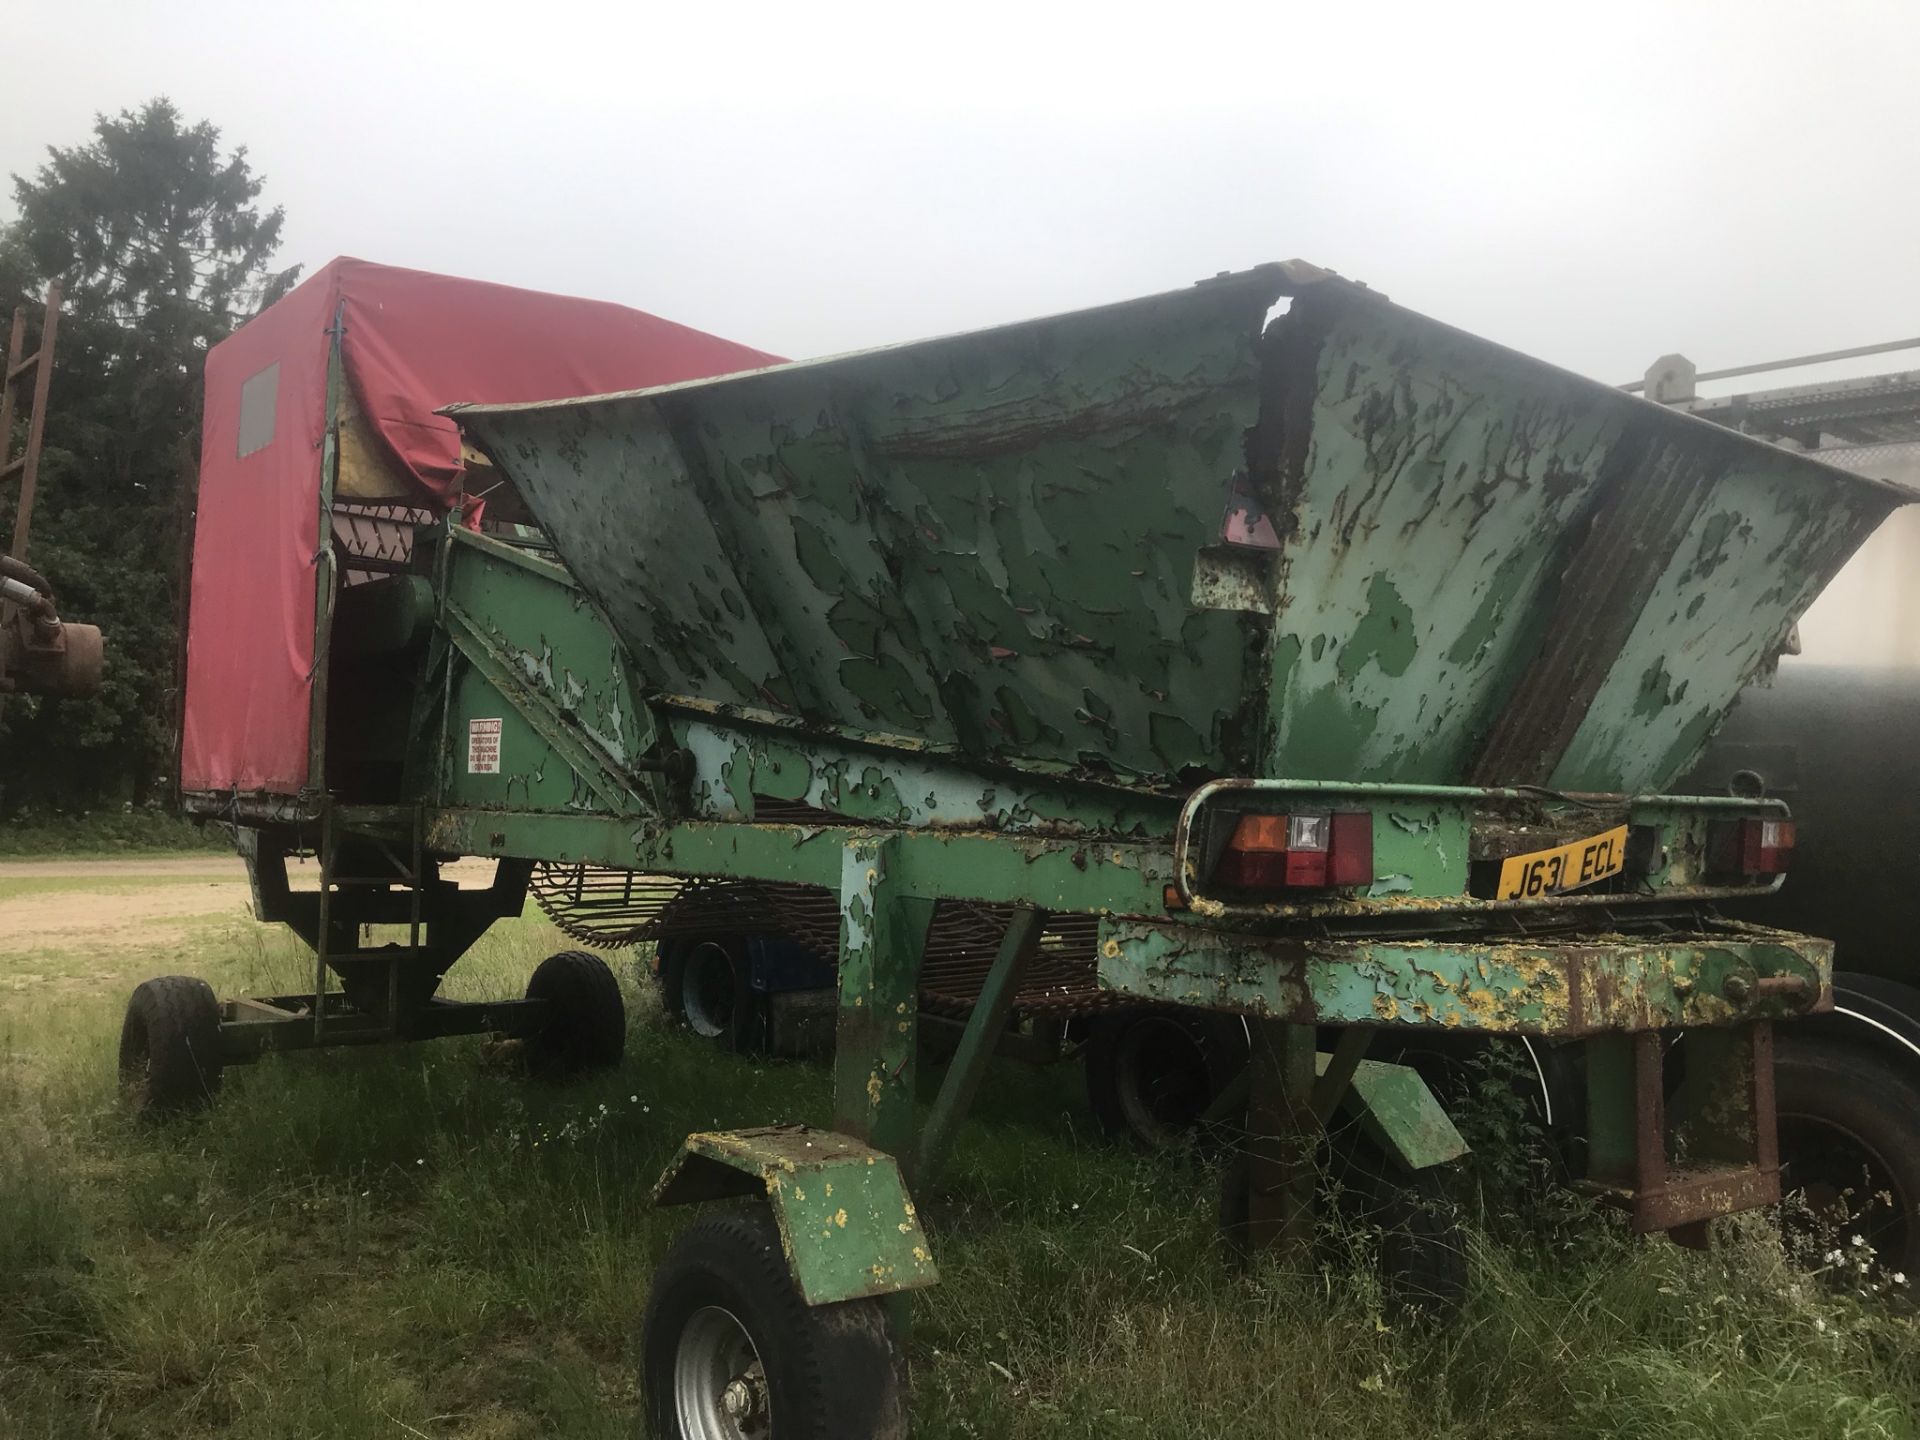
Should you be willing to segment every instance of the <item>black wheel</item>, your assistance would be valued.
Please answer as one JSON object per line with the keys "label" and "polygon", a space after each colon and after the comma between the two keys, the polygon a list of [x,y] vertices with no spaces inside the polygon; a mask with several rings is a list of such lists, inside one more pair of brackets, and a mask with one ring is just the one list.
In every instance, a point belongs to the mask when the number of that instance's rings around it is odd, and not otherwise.
{"label": "black wheel", "polygon": [[1145,1009],[1095,1017],[1090,1024],[1085,1059],[1085,1074],[1090,1108],[1104,1135],[1150,1150],[1171,1147],[1191,1138],[1212,1101],[1246,1064],[1248,1049],[1245,1025],[1237,1016],[1169,1009]]}
{"label": "black wheel", "polygon": [[1802,1037],[1781,1033],[1776,1040],[1775,1081],[1783,1189],[1801,1194],[1816,1217],[1843,1236],[1864,1238],[1887,1269],[1920,1274],[1920,1085],[1882,1051],[1848,1045],[1833,1037]]}
{"label": "black wheel", "polygon": [[791,1279],[775,1221],[764,1207],[716,1210],[699,1217],[680,1235],[655,1273],[642,1332],[642,1377],[651,1432],[661,1440],[898,1440],[907,1433],[903,1365],[879,1299],[809,1307]]}
{"label": "black wheel", "polygon": [[617,1065],[623,1057],[626,1028],[623,999],[615,975],[601,957],[584,951],[563,951],[550,956],[536,968],[526,987],[526,999],[547,1001],[548,1012],[540,1028],[525,1037],[524,1054],[530,1071],[544,1078],[560,1079]]}
{"label": "black wheel", "polygon": [[221,1008],[212,990],[203,980],[186,976],[167,976],[146,980],[132,994],[125,1014],[119,1052],[120,1084],[134,1113],[141,1118],[157,1118],[205,1107],[219,1090],[223,1064],[219,1032]]}
{"label": "black wheel", "polygon": [[765,1006],[749,981],[744,937],[669,940],[661,943],[657,981],[664,1013],[694,1034],[741,1053],[755,1053],[764,1048]]}
{"label": "black wheel", "polygon": [[[1316,1190],[1316,1252],[1325,1264],[1351,1253],[1352,1231],[1356,1226],[1376,1236],[1380,1280],[1387,1307],[1398,1316],[1443,1321],[1459,1313],[1467,1298],[1469,1278],[1464,1233],[1445,1186],[1444,1166],[1407,1172],[1358,1134],[1343,1134],[1322,1151],[1323,1168]],[[1234,1264],[1245,1264],[1249,1258],[1250,1161],[1243,1150],[1232,1157],[1223,1173],[1219,1218],[1221,1237]]]}

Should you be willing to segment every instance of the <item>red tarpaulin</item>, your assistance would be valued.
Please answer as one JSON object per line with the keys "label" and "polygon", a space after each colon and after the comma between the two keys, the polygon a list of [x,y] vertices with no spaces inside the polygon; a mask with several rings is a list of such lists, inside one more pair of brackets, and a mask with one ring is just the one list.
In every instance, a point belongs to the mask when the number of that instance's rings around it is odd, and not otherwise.
{"label": "red tarpaulin", "polygon": [[458,401],[534,401],[652,386],[778,363],[779,357],[623,307],[340,258],[333,261],[208,354],[191,598],[181,779],[186,791],[297,793],[307,784],[321,526],[320,503],[331,331],[339,320],[343,381],[387,461],[417,489],[416,503],[444,511],[460,493],[462,473],[458,432],[436,409]]}

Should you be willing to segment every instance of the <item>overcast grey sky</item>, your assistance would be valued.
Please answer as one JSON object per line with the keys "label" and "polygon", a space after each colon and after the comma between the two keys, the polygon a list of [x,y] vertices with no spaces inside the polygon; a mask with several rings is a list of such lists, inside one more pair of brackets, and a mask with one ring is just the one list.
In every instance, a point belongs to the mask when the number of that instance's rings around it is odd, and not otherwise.
{"label": "overcast grey sky", "polygon": [[314,266],[339,253],[620,301],[794,356],[844,350],[1171,288],[1219,270],[1298,255],[1365,281],[1405,304],[1609,381],[1635,377],[1660,352],[1678,348],[1706,367],[1919,333],[1920,5],[1913,0],[1582,0],[1216,4],[751,5],[224,0],[11,0],[0,86],[0,171],[31,170],[46,145],[84,142],[92,116],[163,93],[244,145],[287,215],[285,259]]}

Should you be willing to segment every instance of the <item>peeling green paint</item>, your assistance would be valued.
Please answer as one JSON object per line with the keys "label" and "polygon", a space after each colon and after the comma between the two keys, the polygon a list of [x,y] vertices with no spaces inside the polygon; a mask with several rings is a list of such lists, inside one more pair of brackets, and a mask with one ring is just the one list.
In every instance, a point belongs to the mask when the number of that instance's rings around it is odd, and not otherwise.
{"label": "peeling green paint", "polygon": [[[1650,941],[1596,936],[1490,942],[1269,937],[1116,919],[1103,921],[1098,953],[1102,986],[1153,1001],[1229,1009],[1305,1025],[1393,1025],[1461,1032],[1568,1036],[1729,1023],[1757,1018],[1789,1019],[1803,1012],[1831,981],[1832,945],[1753,927],[1737,926]],[[1793,997],[1753,997],[1753,981],[1769,977],[1797,977],[1807,988]]]}
{"label": "peeling green paint", "polygon": [[1367,609],[1341,650],[1336,672],[1350,682],[1370,663],[1376,665],[1384,675],[1397,676],[1404,674],[1415,656],[1413,615],[1389,576],[1381,572],[1369,581]]}
{"label": "peeling green paint", "polygon": [[930,1245],[894,1158],[842,1134],[798,1125],[693,1134],[655,1187],[655,1204],[667,1206],[738,1197],[764,1198],[771,1206],[796,1283],[807,1305],[822,1305],[925,1288],[939,1281]]}
{"label": "peeling green paint", "polygon": [[[571,573],[502,556],[491,542],[448,536],[438,557],[445,662],[414,720],[430,762],[435,848],[817,886],[840,897],[835,1131],[890,1152],[912,1141],[919,968],[932,905],[947,898],[1099,917],[1101,982],[1128,995],[1314,1023],[1583,1036],[1783,1017],[1823,999],[1831,954],[1821,943],[1693,920],[1714,807],[1653,799],[1567,802],[1533,790],[1459,789],[1468,778],[1633,794],[1676,775],[1800,610],[1893,500],[1864,481],[1696,424],[1427,321],[1346,284],[1274,268],[1122,306],[867,355],[630,395],[462,413],[567,557]],[[1395,783],[1309,797],[1373,817],[1373,880],[1341,891],[1224,902],[1175,869],[1174,820],[1202,778]],[[1493,901],[1484,878],[1502,857],[1592,833],[1605,822],[1657,828],[1658,857],[1606,906],[1663,916],[1668,928],[1596,934],[1571,909]],[[768,1170],[747,1147],[799,1237],[831,1257],[844,1226],[819,1189]],[[469,723],[496,711],[510,756],[498,775],[464,773],[459,745]],[[1234,496],[1271,525],[1271,549],[1221,524]],[[687,1174],[731,1166],[718,1139]],[[842,1262],[819,1294],[853,1294]],[[1268,307],[1284,292],[1295,304],[1263,333]]]}
{"label": "peeling green paint", "polygon": [[[816,732],[906,734],[966,765],[988,762],[1163,784],[1200,773],[1459,783],[1515,685],[1560,641],[1584,724],[1543,751],[1557,783],[1597,790],[1657,790],[1701,714],[1717,718],[1812,594],[1893,501],[1888,493],[1780,450],[1713,431],[1403,311],[1362,290],[1273,268],[1080,315],[649,393],[530,407],[468,407],[460,416],[515,480],[645,674],[651,695],[778,711]],[[1638,544],[1604,595],[1562,596],[1561,579],[1607,501],[1643,474],[1684,493],[1647,510]],[[1219,546],[1221,514],[1249,456],[1281,549],[1250,559]],[[1689,655],[1686,693],[1641,687],[1661,654]],[[1283,290],[1297,297],[1268,340],[1255,340],[1264,313]]]}

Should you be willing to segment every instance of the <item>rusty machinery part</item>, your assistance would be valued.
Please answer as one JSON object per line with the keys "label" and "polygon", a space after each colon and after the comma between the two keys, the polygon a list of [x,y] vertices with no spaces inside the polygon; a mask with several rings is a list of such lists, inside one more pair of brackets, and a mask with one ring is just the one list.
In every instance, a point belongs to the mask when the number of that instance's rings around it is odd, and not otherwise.
{"label": "rusty machinery part", "polygon": [[333,539],[348,586],[383,575],[406,573],[412,569],[413,540],[419,527],[433,524],[437,517],[434,511],[404,502],[335,499],[330,509]]}
{"label": "rusty machinery part", "polygon": [[[535,865],[530,892],[555,925],[574,939],[607,949],[674,938],[720,938],[750,934],[780,935],[826,958],[838,953],[840,919],[838,897],[823,888],[808,885],[677,878],[575,864],[544,862]],[[922,1004],[937,1012],[964,1014],[978,999],[1012,908],[943,900],[936,905],[922,964]],[[1022,1013],[1065,1015],[1112,1008],[1126,1001],[1098,987],[1095,945],[1098,923],[1093,915],[1051,915],[1015,1003]]]}
{"label": "rusty machinery part", "polygon": [[50,611],[53,603],[53,594],[50,584],[41,573],[22,559],[0,554],[0,579],[14,581],[34,592],[45,601]]}
{"label": "rusty machinery part", "polygon": [[93,694],[99,688],[105,651],[100,630],[92,625],[60,621],[50,584],[25,561],[0,556],[0,694],[21,693],[77,698]]}
{"label": "rusty machinery part", "polygon": [[[1352,1112],[1407,1171],[1446,1166],[1465,1145],[1418,1074],[1362,1055],[1373,1029],[1557,1036],[1584,1046],[1591,1183],[1640,1229],[1700,1233],[1709,1219],[1779,1198],[1770,1022],[1833,1004],[1826,942],[1719,920],[1704,904],[1773,888],[1787,851],[1777,802],[1662,797],[1803,606],[1906,492],[1659,411],[1290,264],[1031,324],[649,393],[452,411],[527,505],[556,558],[451,522],[411,533],[405,562],[432,602],[427,653],[380,683],[378,708],[341,702],[355,653],[319,618],[305,736],[324,875],[311,905],[282,884],[278,911],[316,951],[312,993],[235,1002],[220,1036],[236,1053],[537,1028],[545,1001],[419,1003],[403,1024],[332,1000],[328,966],[426,967],[435,980],[494,919],[518,913],[534,860],[550,861],[535,891],[566,928],[617,943],[690,935],[781,935],[836,959],[831,1128],[769,1127],[695,1134],[655,1192],[661,1205],[752,1198],[776,1214],[753,1249],[807,1306],[757,1330],[735,1298],[766,1389],[731,1336],[698,1333],[743,1237],[658,1269],[645,1337],[649,1399],[691,1392],[711,1434],[780,1412],[780,1434],[893,1435],[905,1425],[886,1395],[837,1386],[790,1403],[777,1382],[782,1340],[939,1278],[900,1175],[929,1187],[1020,1007],[1174,1003],[1249,1013],[1247,1238],[1299,1253],[1312,1239],[1313,1150],[1332,1115]],[[1217,893],[1182,883],[1179,802],[1201,777],[1249,782],[1220,851],[1242,856]],[[1629,887],[1581,900],[1502,893],[1507,863],[1604,840],[1614,877],[1642,830]],[[1413,1263],[1389,1266],[1429,1311],[1457,1287],[1444,1212],[1418,1209]],[[408,845],[414,885],[365,887],[337,833]],[[923,1019],[929,1004],[968,1011],[931,1106],[922,1105]],[[502,856],[491,896],[424,885],[420,854]],[[340,949],[363,920],[426,930],[389,954]],[[1686,1091],[1666,1101],[1665,1036],[1690,1029]],[[397,560],[379,524],[341,545],[351,559]],[[407,610],[412,583],[354,586]],[[864,1346],[860,1374],[882,1375],[888,1356]],[[350,723],[314,730],[323,700]]]}

